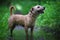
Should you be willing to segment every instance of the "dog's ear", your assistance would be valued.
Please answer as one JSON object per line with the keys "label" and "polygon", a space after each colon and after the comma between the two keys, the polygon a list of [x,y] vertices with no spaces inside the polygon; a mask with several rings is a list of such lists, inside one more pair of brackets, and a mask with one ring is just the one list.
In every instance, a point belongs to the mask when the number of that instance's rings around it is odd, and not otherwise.
{"label": "dog's ear", "polygon": [[34,11],[34,8],[32,8],[31,11]]}
{"label": "dog's ear", "polygon": [[31,10],[31,14],[33,10],[34,12],[34,8],[31,8],[30,12]]}

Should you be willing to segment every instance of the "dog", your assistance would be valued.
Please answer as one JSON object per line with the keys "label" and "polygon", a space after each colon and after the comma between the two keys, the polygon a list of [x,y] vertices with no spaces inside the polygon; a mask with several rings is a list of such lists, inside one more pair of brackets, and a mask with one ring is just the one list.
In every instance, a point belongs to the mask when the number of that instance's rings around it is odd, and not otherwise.
{"label": "dog", "polygon": [[16,25],[20,25],[24,27],[26,34],[26,40],[28,40],[28,28],[32,29],[31,30],[31,40],[33,40],[33,31],[35,23],[36,18],[40,15],[38,14],[40,14],[44,13],[45,7],[44,7],[40,5],[37,5],[32,7],[27,15],[17,14],[12,14],[12,9],[14,9],[14,7],[12,5],[10,8],[10,16],[8,20],[8,24],[10,31],[10,36],[12,37],[13,36],[12,33]]}

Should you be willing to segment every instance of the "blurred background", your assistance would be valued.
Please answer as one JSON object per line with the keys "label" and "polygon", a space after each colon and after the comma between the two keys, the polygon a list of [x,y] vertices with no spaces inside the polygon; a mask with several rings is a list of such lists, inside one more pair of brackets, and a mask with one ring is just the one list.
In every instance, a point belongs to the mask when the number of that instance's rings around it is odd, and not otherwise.
{"label": "blurred background", "polygon": [[[8,33],[9,35],[8,30],[8,19],[10,16],[10,12],[9,7],[10,5],[14,5],[16,9],[17,10],[21,11],[23,15],[27,14],[31,8],[32,7],[38,4],[44,6],[45,6],[46,10],[45,8],[44,14],[42,14],[36,19],[34,31],[33,36],[34,34],[34,40],[60,40],[60,13],[59,15],[60,11],[60,1],[58,0],[0,0],[0,40],[8,40]],[[26,37],[24,29],[19,27],[20,28],[15,28],[13,32],[14,39],[17,40],[25,40],[25,35]],[[30,38],[30,34],[29,32],[29,36]],[[15,11],[14,10],[14,12],[15,12]]]}

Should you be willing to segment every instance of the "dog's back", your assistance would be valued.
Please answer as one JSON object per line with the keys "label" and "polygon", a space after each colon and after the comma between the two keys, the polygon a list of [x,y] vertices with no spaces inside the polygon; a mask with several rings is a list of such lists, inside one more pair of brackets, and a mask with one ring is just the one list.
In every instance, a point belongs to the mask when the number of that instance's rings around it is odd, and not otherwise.
{"label": "dog's back", "polygon": [[9,22],[9,24],[13,26],[12,24],[16,24],[14,25],[20,24],[20,25],[24,24],[25,16],[23,15],[18,14],[14,14],[12,15],[11,15],[8,22]]}

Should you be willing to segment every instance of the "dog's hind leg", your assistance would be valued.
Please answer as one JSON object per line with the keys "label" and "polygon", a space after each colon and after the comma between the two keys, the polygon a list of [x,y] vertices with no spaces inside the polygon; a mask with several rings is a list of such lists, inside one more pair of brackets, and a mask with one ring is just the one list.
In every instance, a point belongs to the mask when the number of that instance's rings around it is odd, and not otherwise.
{"label": "dog's hind leg", "polygon": [[12,35],[14,34],[12,34],[15,27],[15,25],[13,25],[10,29],[10,37],[14,36]]}
{"label": "dog's hind leg", "polygon": [[11,26],[10,24],[9,29],[9,33],[10,33],[9,37],[10,35],[9,40],[13,40],[13,31],[15,27],[15,25]]}
{"label": "dog's hind leg", "polygon": [[13,26],[10,30],[10,37],[14,36],[12,34],[14,28]]}

